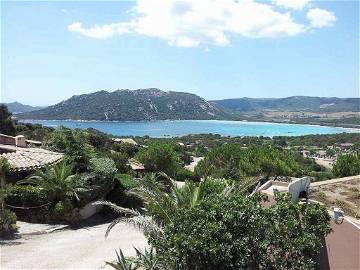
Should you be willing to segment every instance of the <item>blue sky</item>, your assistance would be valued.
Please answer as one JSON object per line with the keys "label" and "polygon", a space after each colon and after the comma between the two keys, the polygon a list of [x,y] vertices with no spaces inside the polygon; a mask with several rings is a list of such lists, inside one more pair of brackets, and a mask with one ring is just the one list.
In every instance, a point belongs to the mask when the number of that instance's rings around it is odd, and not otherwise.
{"label": "blue sky", "polygon": [[210,100],[215,99],[243,97],[283,97],[296,95],[359,97],[359,3],[355,1],[320,1],[298,0],[299,6],[291,6],[287,0],[260,1],[246,0],[248,4],[237,9],[232,0],[222,0],[221,6],[212,6],[211,0],[204,0],[201,5],[195,6],[187,0],[177,1],[175,8],[170,0],[160,7],[156,0],[149,6],[142,0],[136,1],[100,2],[24,2],[6,1],[1,3],[1,102],[19,101],[31,105],[50,105],[77,94],[88,93],[100,90],[133,89],[154,87],[166,90],[192,92]]}

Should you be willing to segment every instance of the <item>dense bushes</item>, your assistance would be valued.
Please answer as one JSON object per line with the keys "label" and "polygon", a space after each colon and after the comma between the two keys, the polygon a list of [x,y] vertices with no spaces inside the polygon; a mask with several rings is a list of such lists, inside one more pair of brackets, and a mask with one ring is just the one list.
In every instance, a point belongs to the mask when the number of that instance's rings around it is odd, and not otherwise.
{"label": "dense bushes", "polygon": [[178,154],[174,149],[173,145],[169,144],[156,143],[152,143],[147,148],[143,148],[136,154],[135,158],[144,164],[146,170],[152,172],[163,172],[171,176],[175,176],[176,171],[181,167],[180,158]]}
{"label": "dense bushes", "polygon": [[360,154],[359,152],[354,154],[342,155],[338,157],[332,171],[335,176],[342,177],[351,176],[360,174]]}
{"label": "dense bushes", "polygon": [[73,166],[75,172],[83,172],[87,169],[89,162],[89,156],[86,150],[85,144],[81,137],[81,133],[78,133],[67,128],[61,127],[53,132],[50,137],[46,143],[46,146],[51,150],[64,153],[66,154],[65,161]]}
{"label": "dense bushes", "polygon": [[16,214],[11,211],[10,210],[5,208],[6,209],[0,209],[0,237],[5,236],[6,236],[15,232],[16,232],[17,229],[16,224],[17,219]]}
{"label": "dense bushes", "polygon": [[239,145],[233,144],[229,144],[211,150],[204,160],[200,161],[195,170],[196,174],[202,177],[212,176],[220,178],[224,178],[238,180],[247,176],[259,176],[261,175],[267,178],[271,176],[290,175],[297,170],[298,165],[291,154],[287,151],[269,147],[252,147],[244,148]]}
{"label": "dense bushes", "polygon": [[10,188],[6,197],[6,203],[10,205],[24,207],[36,207],[48,203],[48,197],[46,193],[43,189],[29,185],[15,185]]}
{"label": "dense bushes", "polygon": [[240,194],[229,198],[218,196],[204,200],[194,207],[178,209],[172,218],[172,222],[165,225],[162,238],[149,238],[150,242],[157,251],[157,255],[168,267],[167,269],[197,270],[218,269],[234,270],[247,268],[286,269],[313,269],[317,267],[319,253],[323,237],[329,232],[329,217],[325,209],[316,204],[309,205],[307,208],[291,202],[288,198],[280,197],[277,204],[269,208],[260,207],[260,199],[256,197],[246,197]]}
{"label": "dense bushes", "polygon": [[133,190],[136,186],[137,188],[137,183],[132,176],[124,174],[117,174],[115,178],[115,184],[113,190],[108,194],[107,198],[109,201],[127,208],[135,209],[139,208],[143,206],[143,203],[141,199],[133,194],[128,193],[132,188]]}

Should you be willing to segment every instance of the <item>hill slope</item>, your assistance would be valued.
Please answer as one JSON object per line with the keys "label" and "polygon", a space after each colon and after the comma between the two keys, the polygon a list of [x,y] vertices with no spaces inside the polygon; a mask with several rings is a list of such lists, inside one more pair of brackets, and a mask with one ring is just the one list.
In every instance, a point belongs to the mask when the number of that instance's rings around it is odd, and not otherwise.
{"label": "hill slope", "polygon": [[346,98],[324,97],[293,96],[293,97],[271,99],[253,98],[248,98],[228,99],[211,101],[215,104],[225,109],[238,112],[259,111],[267,110],[286,111],[321,112],[325,113],[328,112],[359,112],[360,98]]}
{"label": "hill slope", "polygon": [[227,114],[213,104],[193,94],[178,92],[165,92],[158,89],[150,88],[152,89],[141,89],[132,91],[128,90],[118,90],[113,92],[101,91],[89,94],[74,96],[69,99],[52,106],[37,111],[16,115],[20,118],[25,119],[45,119],[50,120],[54,119],[93,120],[109,120],[126,121],[180,119],[223,119],[227,117]]}
{"label": "hill slope", "polygon": [[9,103],[4,103],[7,107],[9,111],[15,114],[26,112],[29,112],[41,109],[43,107],[34,107],[29,105],[25,105],[21,103],[17,102],[13,102]]}

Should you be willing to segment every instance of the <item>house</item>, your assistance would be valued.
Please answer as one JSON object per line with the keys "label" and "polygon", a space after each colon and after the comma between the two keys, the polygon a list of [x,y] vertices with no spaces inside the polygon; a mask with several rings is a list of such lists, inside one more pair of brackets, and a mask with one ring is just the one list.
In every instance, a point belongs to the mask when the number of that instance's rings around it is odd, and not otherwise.
{"label": "house", "polygon": [[37,141],[26,140],[22,135],[14,137],[6,135],[0,134],[0,157],[6,158],[10,165],[10,172],[9,178],[14,180],[24,177],[33,171],[59,162],[63,159],[64,155],[63,154],[35,147],[27,147],[33,145],[39,145]]}
{"label": "house", "polygon": [[140,162],[132,158],[133,159],[129,159],[128,164],[131,168],[136,174],[137,177],[143,176],[145,171],[145,169],[144,165]]}
{"label": "house", "polygon": [[130,138],[112,138],[112,141],[116,143],[126,143],[134,145],[138,145],[137,143],[134,139]]}

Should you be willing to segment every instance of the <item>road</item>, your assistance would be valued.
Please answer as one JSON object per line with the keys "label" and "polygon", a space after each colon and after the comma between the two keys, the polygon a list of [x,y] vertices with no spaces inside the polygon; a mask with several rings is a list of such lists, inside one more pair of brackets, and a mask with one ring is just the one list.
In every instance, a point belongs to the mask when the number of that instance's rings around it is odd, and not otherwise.
{"label": "road", "polygon": [[75,230],[71,229],[40,235],[25,236],[19,239],[9,241],[1,243],[0,250],[0,269],[96,269],[103,268],[105,264],[104,261],[111,261],[115,259],[115,249],[121,248],[125,255],[134,255],[133,246],[143,249],[146,245],[146,240],[142,233],[126,224],[121,223],[114,227],[107,239],[104,238],[105,231],[109,223],[80,228]]}

